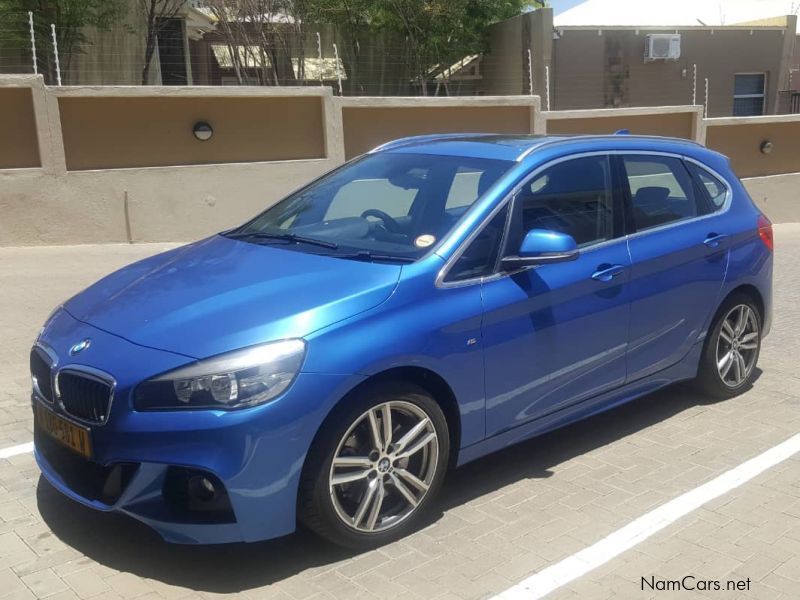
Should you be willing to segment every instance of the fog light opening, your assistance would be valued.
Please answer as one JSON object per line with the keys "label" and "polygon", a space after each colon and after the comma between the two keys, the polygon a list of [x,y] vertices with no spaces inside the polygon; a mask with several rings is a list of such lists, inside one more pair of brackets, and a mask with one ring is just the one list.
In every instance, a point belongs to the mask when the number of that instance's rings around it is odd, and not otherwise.
{"label": "fog light opening", "polygon": [[213,500],[217,494],[217,490],[215,485],[208,477],[197,475],[190,478],[188,484],[188,492],[191,497],[202,502],[209,502]]}
{"label": "fog light opening", "polygon": [[225,523],[236,522],[227,491],[221,480],[215,475],[207,471],[184,467],[170,466],[165,476],[162,491],[163,496],[175,515],[188,522],[203,523]]}

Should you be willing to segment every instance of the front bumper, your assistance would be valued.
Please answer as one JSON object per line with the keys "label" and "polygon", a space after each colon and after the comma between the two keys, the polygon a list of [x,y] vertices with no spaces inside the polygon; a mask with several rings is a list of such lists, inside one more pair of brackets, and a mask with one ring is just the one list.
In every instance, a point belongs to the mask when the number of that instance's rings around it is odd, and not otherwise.
{"label": "front bumper", "polygon": [[[63,447],[39,430],[35,436],[35,458],[45,478],[64,495],[96,510],[122,512],[150,526],[167,541],[178,543],[217,543],[264,540],[292,533],[296,525],[297,490],[305,456],[322,422],[335,402],[362,379],[358,376],[301,373],[287,392],[265,405],[233,411],[197,410],[139,412],[132,409],[131,394],[137,382],[169,369],[189,359],[137,345],[77,321],[66,315],[59,315],[42,337],[59,357],[68,357],[68,347],[77,339],[92,337],[91,349],[80,356],[83,363],[116,376],[117,387],[107,423],[91,427],[94,459],[88,460]],[[230,508],[229,516],[180,510],[166,493],[170,471],[177,469],[207,473],[224,488]],[[124,464],[124,474],[116,483],[117,492],[110,497],[89,493],[87,479],[117,477],[110,472]],[[137,375],[130,371],[131,365],[144,366]],[[54,368],[74,366],[68,359]]]}

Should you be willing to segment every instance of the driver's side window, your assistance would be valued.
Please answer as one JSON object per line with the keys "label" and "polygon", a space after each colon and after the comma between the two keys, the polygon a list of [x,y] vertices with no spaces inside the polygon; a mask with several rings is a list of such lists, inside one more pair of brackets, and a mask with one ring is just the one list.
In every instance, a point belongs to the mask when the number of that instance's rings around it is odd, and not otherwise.
{"label": "driver's side window", "polygon": [[525,234],[532,229],[545,229],[568,234],[574,238],[579,247],[586,247],[612,238],[614,225],[613,200],[609,156],[595,155],[566,160],[546,168],[523,185],[515,198],[509,241],[510,248],[517,249]]}
{"label": "driver's side window", "polygon": [[344,185],[336,192],[329,205],[323,219],[328,220],[357,216],[370,209],[379,209],[393,218],[400,218],[408,215],[414,200],[419,191],[418,187],[406,189],[394,185],[387,179],[358,179]]}

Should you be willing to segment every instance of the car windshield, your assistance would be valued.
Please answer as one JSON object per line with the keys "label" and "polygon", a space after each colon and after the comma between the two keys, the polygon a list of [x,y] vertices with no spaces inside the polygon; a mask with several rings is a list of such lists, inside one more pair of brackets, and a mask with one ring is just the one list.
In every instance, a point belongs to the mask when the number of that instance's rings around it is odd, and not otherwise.
{"label": "car windshield", "polygon": [[513,163],[505,161],[456,156],[396,153],[378,153],[365,156],[327,175],[279,202],[248,223],[224,234],[237,239],[260,244],[283,244],[294,250],[326,254],[359,260],[410,262],[421,256],[434,244],[449,232],[464,213]]}

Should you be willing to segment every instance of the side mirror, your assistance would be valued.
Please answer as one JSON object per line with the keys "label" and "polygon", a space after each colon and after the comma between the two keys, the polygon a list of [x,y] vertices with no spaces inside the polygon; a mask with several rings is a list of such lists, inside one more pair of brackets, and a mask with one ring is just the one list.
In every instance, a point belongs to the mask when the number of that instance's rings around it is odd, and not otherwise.
{"label": "side mirror", "polygon": [[560,262],[572,261],[578,258],[579,252],[576,242],[573,237],[567,234],[550,230],[540,229],[532,229],[526,235],[521,244],[517,255],[504,257],[501,262],[505,268],[511,270],[523,267]]}

